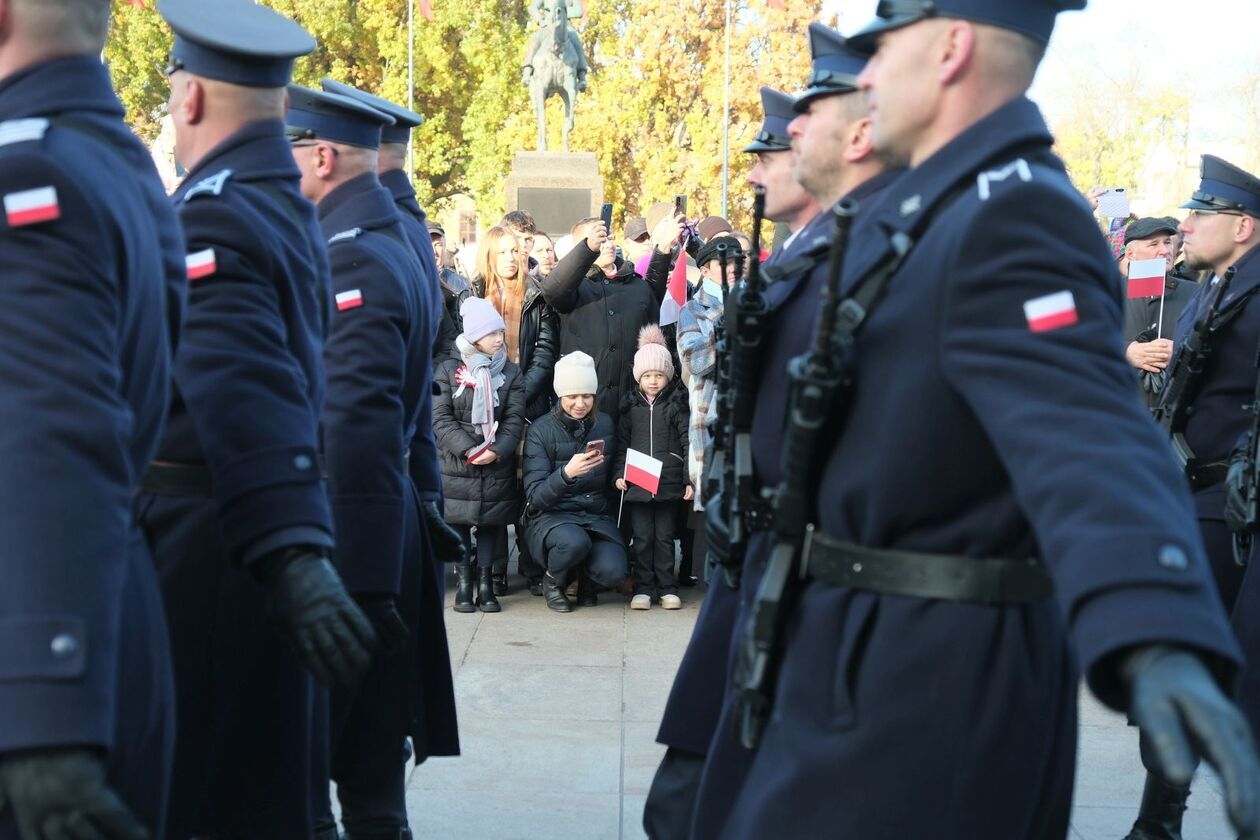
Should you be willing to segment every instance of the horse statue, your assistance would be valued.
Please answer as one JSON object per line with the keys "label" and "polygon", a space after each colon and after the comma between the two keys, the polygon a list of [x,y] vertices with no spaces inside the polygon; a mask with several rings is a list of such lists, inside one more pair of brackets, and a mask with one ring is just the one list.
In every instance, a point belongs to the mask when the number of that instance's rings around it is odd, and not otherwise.
{"label": "horse statue", "polygon": [[530,89],[538,126],[538,151],[546,151],[546,128],[545,103],[552,95],[560,95],[565,107],[565,122],[563,132],[563,149],[569,152],[569,135],[574,126],[574,109],[578,92],[586,90],[586,76],[588,69],[582,44],[570,23],[567,0],[533,0],[531,10],[541,27],[532,41],[523,66],[523,79]]}

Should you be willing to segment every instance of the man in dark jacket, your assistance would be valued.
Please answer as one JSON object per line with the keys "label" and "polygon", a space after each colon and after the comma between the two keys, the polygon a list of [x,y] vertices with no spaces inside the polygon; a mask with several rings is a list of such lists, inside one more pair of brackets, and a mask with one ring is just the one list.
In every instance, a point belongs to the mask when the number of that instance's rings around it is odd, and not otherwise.
{"label": "man in dark jacket", "polygon": [[653,232],[654,251],[645,277],[639,277],[628,262],[616,258],[615,249],[601,220],[588,221],[574,233],[574,246],[541,283],[541,291],[547,302],[559,313],[561,330],[560,352],[563,356],[576,351],[585,352],[595,360],[599,384],[598,410],[616,418],[622,397],[634,390],[631,369],[640,329],[644,326],[658,321],[661,301],[667,287],[670,249],[679,235],[679,222],[667,215]]}

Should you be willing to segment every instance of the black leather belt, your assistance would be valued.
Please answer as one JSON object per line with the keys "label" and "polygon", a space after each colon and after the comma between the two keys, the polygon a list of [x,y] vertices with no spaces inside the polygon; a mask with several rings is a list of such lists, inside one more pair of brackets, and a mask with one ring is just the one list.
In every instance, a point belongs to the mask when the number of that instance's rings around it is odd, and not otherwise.
{"label": "black leather belt", "polygon": [[1037,560],[987,559],[871,548],[840,542],[811,527],[802,554],[801,577],[831,584],[884,594],[995,605],[1031,603],[1051,597],[1053,584],[1044,567]]}
{"label": "black leather belt", "polygon": [[1197,490],[1205,489],[1224,482],[1228,471],[1228,461],[1216,461],[1207,463],[1199,463],[1191,462],[1186,464],[1186,474],[1192,489]]}
{"label": "black leather belt", "polygon": [[755,497],[743,511],[745,528],[749,533],[762,532],[773,530],[774,516],[774,507],[772,502],[763,497]]}
{"label": "black leather belt", "polygon": [[[149,468],[140,485],[141,492],[159,495],[208,498],[212,496],[212,478],[210,468],[204,463],[185,463],[154,461],[149,464]],[[409,476],[410,454],[409,450],[403,457],[403,474]],[[327,473],[322,456],[320,458],[321,476],[326,479]]]}

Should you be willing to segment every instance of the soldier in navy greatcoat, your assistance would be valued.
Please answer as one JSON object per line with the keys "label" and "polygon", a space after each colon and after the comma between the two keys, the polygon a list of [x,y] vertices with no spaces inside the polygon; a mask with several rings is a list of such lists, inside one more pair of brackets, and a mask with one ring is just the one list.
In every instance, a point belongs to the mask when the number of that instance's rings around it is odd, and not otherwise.
{"label": "soldier in navy greatcoat", "polygon": [[[326,352],[328,392],[322,424],[332,506],[338,534],[337,565],[349,588],[368,613],[385,643],[364,680],[332,694],[331,777],[336,783],[347,838],[408,838],[401,745],[411,733],[417,759],[459,752],[453,693],[440,598],[430,552],[423,550],[422,503],[408,472],[409,450],[419,424],[432,422],[418,412],[431,386],[430,352],[435,322],[421,267],[393,200],[376,176],[381,129],[394,121],[388,114],[342,95],[291,86],[287,124],[305,195],[315,202],[331,260],[334,298],[333,328]],[[336,836],[330,808],[324,807],[319,836]]]}
{"label": "soldier in navy greatcoat", "polygon": [[173,373],[174,385],[165,435],[143,483],[138,516],[154,551],[169,617],[175,663],[179,729],[168,832],[173,836],[265,838],[308,835],[314,830],[311,780],[325,764],[314,679],[350,681],[367,667],[374,642],[371,625],[350,598],[331,563],[333,524],[320,466],[319,416],[324,396],[323,350],[331,313],[328,263],[313,207],[299,192],[299,176],[284,136],[285,87],[295,58],[314,49],[314,40],[293,21],[248,0],[162,0],[157,7],[176,33],[168,71],[176,157],[190,173],[172,197],[187,236],[188,307]]}
{"label": "soldier in navy greatcoat", "polygon": [[135,483],[158,445],[167,403],[170,369],[184,294],[182,235],[147,151],[130,132],[99,55],[108,32],[109,1],[11,0],[0,18],[0,295],[0,537],[0,820],[0,838],[31,840],[48,836],[93,836],[119,840],[162,835],[174,742],[173,683],[160,591],[148,549],[133,517]]}
{"label": "soldier in navy greatcoat", "polygon": [[1159,765],[1177,780],[1188,781],[1195,752],[1205,752],[1222,773],[1231,817],[1244,835],[1257,828],[1258,765],[1245,720],[1224,694],[1240,661],[1208,572],[1189,497],[1151,422],[1135,399],[1121,344],[1122,306],[1112,261],[1081,196],[1072,188],[1035,105],[1025,98],[1059,10],[1084,6],[1082,0],[890,0],[879,5],[879,19],[848,43],[874,52],[858,81],[870,97],[876,150],[912,168],[857,215],[838,292],[849,299],[822,347],[841,340],[851,386],[826,420],[828,454],[819,485],[807,487],[813,505],[802,553],[785,537],[772,558],[776,575],[789,559],[791,613],[776,636],[773,662],[759,660],[766,627],[746,624],[778,590],[762,563],[747,565],[731,686],[708,757],[693,823],[695,837],[840,836],[871,838],[1062,838],[1067,834],[1074,766],[1078,665],[1101,701],[1129,712],[1159,747]]}
{"label": "soldier in navy greatcoat", "polygon": [[[804,351],[816,312],[830,247],[831,215],[818,210],[846,196],[864,201],[880,192],[895,177],[874,157],[864,96],[857,91],[856,80],[867,59],[847,47],[836,32],[816,22],[808,27],[813,68],[805,91],[794,98],[763,87],[764,128],[745,150],[760,158],[749,179],[766,187],[766,217],[788,224],[790,235],[762,267],[769,313],[764,322],[762,365],[757,384],[757,407],[752,428],[754,476],[758,488],[777,486],[787,398],[784,371],[787,361]],[[659,768],[645,808],[644,828],[655,839],[689,837],[692,810],[709,744],[718,724],[739,597],[716,576],[713,580],[669,698],[657,740],[670,747]],[[710,555],[720,555],[727,540],[725,523],[716,522],[709,530]],[[753,533],[747,549],[748,557],[764,557],[771,545],[768,532]],[[707,518],[720,520],[722,504],[706,506]]]}

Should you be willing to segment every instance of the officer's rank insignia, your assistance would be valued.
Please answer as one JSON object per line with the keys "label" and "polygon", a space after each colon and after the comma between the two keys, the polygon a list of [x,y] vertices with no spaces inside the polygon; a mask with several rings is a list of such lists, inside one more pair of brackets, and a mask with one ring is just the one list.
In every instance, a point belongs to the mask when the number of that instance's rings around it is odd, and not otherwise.
{"label": "officer's rank insignia", "polygon": [[4,195],[3,202],[8,226],[14,228],[32,225],[59,219],[61,214],[58,197],[55,187],[50,186]]}
{"label": "officer's rank insignia", "polygon": [[363,306],[363,297],[360,289],[356,289],[338,293],[335,297],[335,301],[338,311],[344,311]]}
{"label": "officer's rank insignia", "polygon": [[1024,310],[1030,331],[1043,332],[1077,324],[1078,318],[1073,294],[1067,290],[1025,301]]}
{"label": "officer's rank insignia", "polygon": [[195,281],[214,274],[217,270],[216,256],[213,248],[186,255],[186,268],[189,281]]}
{"label": "officer's rank insignia", "polygon": [[981,201],[987,201],[991,196],[991,183],[1004,181],[1016,174],[1021,182],[1031,182],[1033,179],[1031,170],[1025,159],[1019,158],[1002,168],[981,173],[977,178],[979,197]]}

